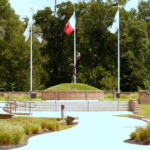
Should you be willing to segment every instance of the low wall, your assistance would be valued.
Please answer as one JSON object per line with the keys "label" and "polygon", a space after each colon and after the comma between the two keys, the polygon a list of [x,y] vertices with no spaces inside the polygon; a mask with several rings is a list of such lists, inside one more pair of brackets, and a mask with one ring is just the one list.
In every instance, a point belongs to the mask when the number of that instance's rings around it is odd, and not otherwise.
{"label": "low wall", "polygon": [[148,91],[139,91],[139,103],[142,104],[150,104],[150,92]]}
{"label": "low wall", "polygon": [[42,91],[42,100],[104,100],[104,91],[90,91],[79,90],[75,91]]}
{"label": "low wall", "polygon": [[135,99],[130,99],[129,102],[131,109],[131,111],[135,112],[133,113],[138,113],[139,111],[139,105],[137,100]]}
{"label": "low wall", "polygon": [[9,119],[13,117],[13,115],[9,114],[0,114],[0,119]]}

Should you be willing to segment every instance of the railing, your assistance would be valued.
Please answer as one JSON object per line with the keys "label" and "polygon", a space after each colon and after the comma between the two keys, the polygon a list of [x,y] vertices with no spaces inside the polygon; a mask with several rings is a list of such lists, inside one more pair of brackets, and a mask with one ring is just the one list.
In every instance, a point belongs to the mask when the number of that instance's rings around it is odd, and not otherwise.
{"label": "railing", "polygon": [[25,109],[23,110],[27,112],[28,110],[30,114],[32,110],[32,108],[35,108],[36,107],[36,103],[34,102],[33,102],[29,101],[31,102],[27,101],[22,102],[18,101],[10,101],[8,102],[3,102],[5,103],[5,107],[1,107],[5,109],[4,110],[10,113],[10,114],[14,114],[17,113],[17,108],[21,107]]}
{"label": "railing", "polygon": [[0,107],[1,108],[2,108],[7,112],[11,114],[15,113],[13,112],[17,113],[17,108],[22,107],[24,108],[24,111],[29,111],[30,114],[32,110],[32,108],[35,108],[36,107],[36,103],[31,101],[16,101],[14,98],[13,92],[11,92],[9,93],[8,94],[5,98],[5,102],[0,102],[5,104],[2,106],[4,107]]}

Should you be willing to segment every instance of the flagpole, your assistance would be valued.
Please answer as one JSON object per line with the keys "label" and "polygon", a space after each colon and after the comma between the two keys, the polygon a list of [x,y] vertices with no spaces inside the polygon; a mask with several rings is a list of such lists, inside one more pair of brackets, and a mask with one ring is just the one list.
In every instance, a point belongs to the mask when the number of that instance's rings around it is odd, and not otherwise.
{"label": "flagpole", "polygon": [[[31,36],[30,49],[30,92],[32,92],[32,15],[31,17]],[[33,11],[32,8],[31,11]]]}
{"label": "flagpole", "polygon": [[[120,93],[120,24],[118,27],[118,93]],[[118,8],[118,14],[119,12],[119,6]],[[119,19],[119,24],[120,22],[120,17]]]}
{"label": "flagpole", "polygon": [[[76,83],[76,72],[77,74],[76,69],[76,28],[75,26],[74,33],[74,83]],[[75,11],[75,10],[74,9],[74,11]]]}

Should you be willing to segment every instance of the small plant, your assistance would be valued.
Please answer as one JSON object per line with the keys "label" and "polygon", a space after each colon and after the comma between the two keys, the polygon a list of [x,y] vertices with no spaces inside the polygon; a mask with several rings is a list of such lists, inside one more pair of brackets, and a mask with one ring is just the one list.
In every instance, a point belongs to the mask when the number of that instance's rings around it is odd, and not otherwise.
{"label": "small plant", "polygon": [[141,141],[145,143],[146,143],[150,142],[150,124],[149,124],[145,127],[136,127],[136,129],[134,133],[133,131],[130,135],[130,138],[134,140]]}
{"label": "small plant", "polygon": [[24,138],[25,132],[23,127],[19,125],[12,125],[11,123],[7,122],[0,122],[0,145],[4,145],[17,144],[23,140]]}
{"label": "small plant", "polygon": [[136,139],[140,141],[145,141],[146,143],[147,139],[146,132],[146,128],[144,127],[137,127],[136,130]]}
{"label": "small plant", "polygon": [[130,138],[134,140],[135,138],[136,140],[136,134],[137,133],[133,132],[130,134]]}
{"label": "small plant", "polygon": [[105,99],[112,99],[113,98],[113,94],[105,94]]}
{"label": "small plant", "polygon": [[42,128],[41,128],[40,124],[34,124],[32,125],[31,126],[31,130],[33,134],[36,134],[40,132]]}
{"label": "small plant", "polygon": [[47,129],[50,130],[55,131],[59,129],[59,124],[56,122],[52,122],[48,124],[47,125]]}

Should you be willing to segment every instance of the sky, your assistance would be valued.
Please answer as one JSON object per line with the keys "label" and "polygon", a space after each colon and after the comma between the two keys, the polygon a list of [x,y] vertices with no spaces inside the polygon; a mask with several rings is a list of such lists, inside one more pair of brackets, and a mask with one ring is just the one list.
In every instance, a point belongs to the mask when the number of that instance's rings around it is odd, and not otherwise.
{"label": "sky", "polygon": [[[31,12],[30,8],[33,8],[34,9],[34,13],[36,13],[38,9],[39,10],[44,9],[46,7],[51,7],[52,10],[54,10],[54,6],[55,0],[9,0],[10,3],[12,8],[15,10],[16,14],[18,14],[19,15],[21,20],[25,17],[26,17],[26,16],[30,18],[31,14]],[[138,1],[140,0],[130,0],[130,3],[129,1],[126,7],[125,7],[127,11],[131,9],[132,8],[137,8],[138,4]],[[67,0],[57,0],[57,4],[60,4],[58,3],[69,1]],[[81,0],[69,0],[71,1],[75,3],[75,2],[79,2]]]}

